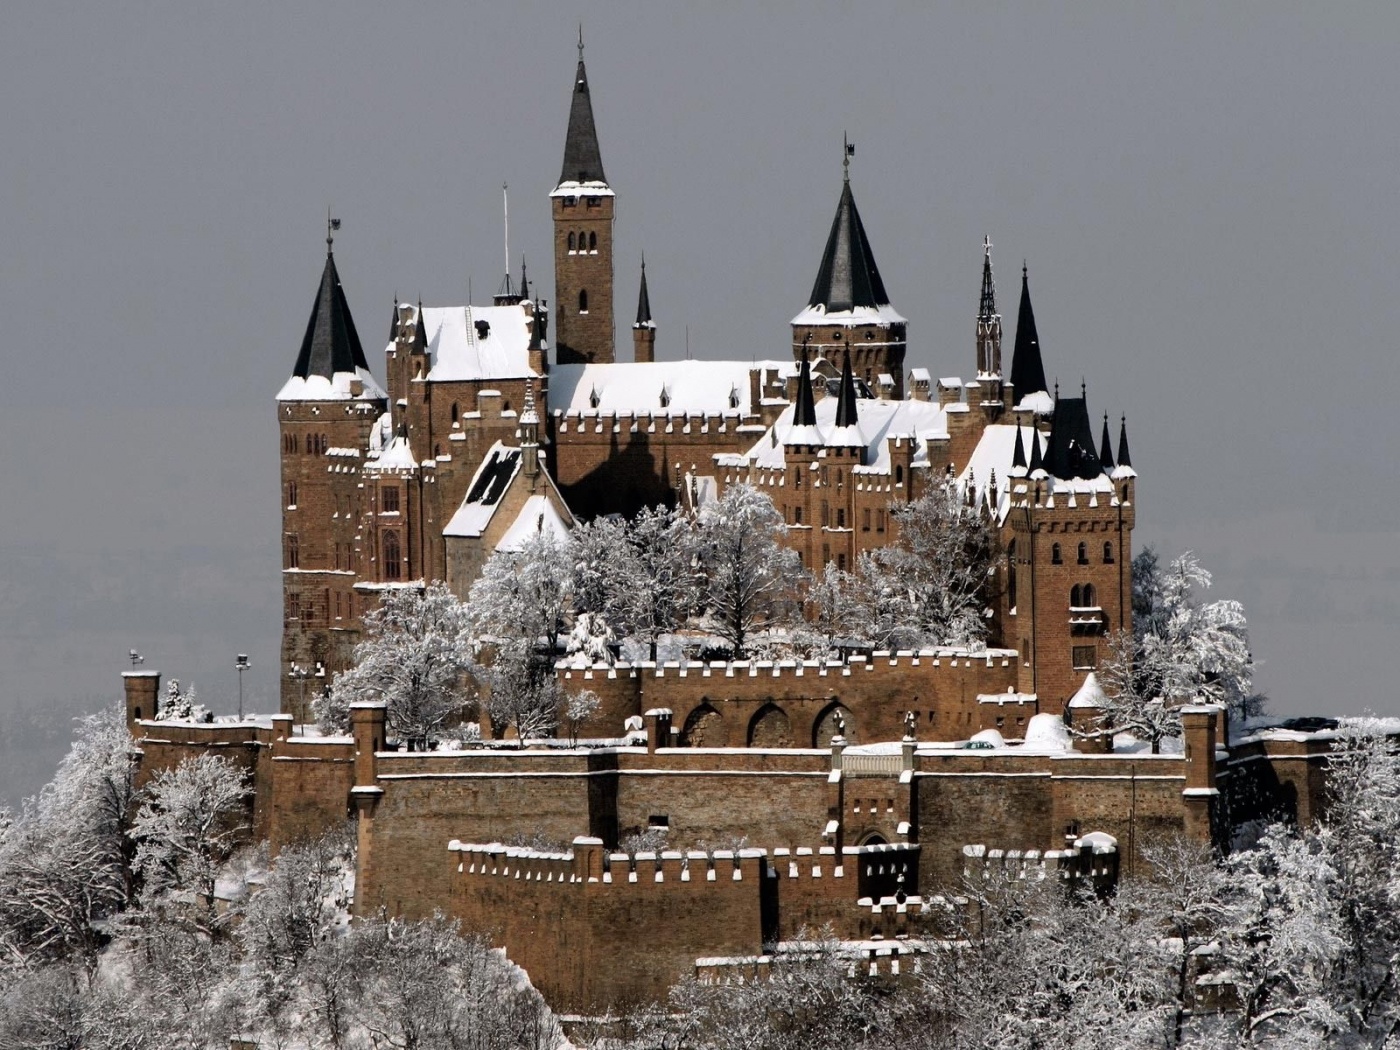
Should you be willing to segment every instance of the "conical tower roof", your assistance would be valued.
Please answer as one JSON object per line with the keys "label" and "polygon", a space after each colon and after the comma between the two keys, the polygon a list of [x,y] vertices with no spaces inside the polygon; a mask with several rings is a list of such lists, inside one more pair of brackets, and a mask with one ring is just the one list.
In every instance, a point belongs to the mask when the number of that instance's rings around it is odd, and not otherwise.
{"label": "conical tower roof", "polygon": [[331,379],[336,373],[355,373],[359,368],[367,371],[368,365],[340,281],[332,252],[328,250],[322,276],[293,372],[293,376],[304,378],[315,376]]}
{"label": "conical tower roof", "polygon": [[560,183],[607,183],[602,164],[585,65],[582,56],[582,39],[580,34],[579,55],[571,104]]}
{"label": "conical tower roof", "polygon": [[1028,287],[1028,269],[1023,265],[1023,284],[1021,293],[1011,371],[1011,379],[1017,399],[1024,399],[1027,395],[1048,390],[1042,361],[1035,320]]}
{"label": "conical tower roof", "polygon": [[652,318],[646,274],[644,257],[641,264],[641,270],[638,305],[636,320],[634,327],[652,327]]}
{"label": "conical tower roof", "polygon": [[1115,465],[1115,461],[1112,447],[1107,413],[1104,413],[1100,453],[1100,464],[1104,473],[1111,473]]}
{"label": "conical tower roof", "polygon": [[858,308],[877,308],[889,305],[890,301],[877,266],[848,181],[845,181],[817,276],[809,301],[809,307],[822,306],[827,313],[848,312]]}
{"label": "conical tower roof", "polygon": [[858,424],[858,416],[856,400],[856,392],[849,348],[845,348],[843,360],[843,367],[835,423],[836,428],[853,427]]}
{"label": "conical tower roof", "polygon": [[809,361],[804,349],[800,365],[796,403],[793,419],[793,427],[816,426],[815,402],[812,387]]}
{"label": "conical tower roof", "polygon": [[989,321],[997,315],[997,310],[995,298],[995,290],[990,256],[991,242],[987,237],[984,241],[984,262],[978,318],[983,321]]}

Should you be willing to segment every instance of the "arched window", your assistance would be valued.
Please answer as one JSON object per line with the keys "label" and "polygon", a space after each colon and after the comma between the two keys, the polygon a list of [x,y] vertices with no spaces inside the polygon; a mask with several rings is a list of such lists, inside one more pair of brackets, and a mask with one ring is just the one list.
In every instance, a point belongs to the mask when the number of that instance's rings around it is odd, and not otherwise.
{"label": "arched window", "polygon": [[580,290],[578,298],[578,308],[580,313],[588,313],[588,295],[586,290]]}
{"label": "arched window", "polygon": [[597,245],[597,241],[596,232],[589,232],[589,251],[596,251]]}
{"label": "arched window", "polygon": [[1077,563],[1081,565],[1087,565],[1089,561],[1087,553],[1087,543],[1081,541],[1077,547]]}
{"label": "arched window", "polygon": [[460,416],[459,403],[454,402],[451,407],[451,421],[454,426],[459,423]]}
{"label": "arched window", "polygon": [[401,551],[397,532],[389,531],[384,534],[383,544],[384,574],[385,579],[400,579],[402,570],[401,559]]}
{"label": "arched window", "polygon": [[904,481],[904,469],[902,465],[897,465],[895,471],[895,480],[897,485],[902,485]]}
{"label": "arched window", "polygon": [[1105,542],[1103,545],[1103,560],[1104,564],[1114,564],[1114,559],[1113,546],[1111,542]]}
{"label": "arched window", "polygon": [[1007,595],[1009,608],[1014,609],[1017,607],[1017,579],[1015,566],[1013,562],[1008,571]]}
{"label": "arched window", "polygon": [[1075,608],[1092,608],[1097,605],[1094,584],[1076,584],[1071,589],[1070,605]]}
{"label": "arched window", "polygon": [[568,233],[567,244],[568,250],[572,252],[576,250],[576,244],[575,235],[572,231]]}
{"label": "arched window", "polygon": [[297,505],[297,486],[295,482],[289,482],[287,488],[287,504],[288,508],[295,508]]}
{"label": "arched window", "polygon": [[1053,543],[1051,550],[1051,558],[1052,564],[1062,564],[1063,561],[1061,545],[1058,543]]}
{"label": "arched window", "polygon": [[287,534],[286,539],[286,568],[292,569],[299,568],[299,543],[297,534]]}

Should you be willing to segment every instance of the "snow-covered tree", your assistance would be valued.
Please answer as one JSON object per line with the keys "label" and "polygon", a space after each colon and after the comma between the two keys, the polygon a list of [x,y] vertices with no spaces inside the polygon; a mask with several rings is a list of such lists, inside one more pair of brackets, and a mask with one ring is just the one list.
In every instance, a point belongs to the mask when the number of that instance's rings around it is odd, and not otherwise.
{"label": "snow-covered tree", "polygon": [[623,565],[629,552],[626,541],[627,523],[620,516],[608,515],[576,526],[568,537],[574,567],[571,585],[575,607],[579,615],[588,615],[615,626],[621,623],[623,611],[620,599],[622,592],[618,585],[619,578],[628,575]]}
{"label": "snow-covered tree", "polygon": [[603,613],[581,612],[576,616],[566,644],[567,656],[580,659],[589,664],[611,664],[615,662],[614,649],[618,640]]}
{"label": "snow-covered tree", "polygon": [[479,578],[472,587],[467,603],[472,619],[472,628],[478,642],[493,643],[524,640],[541,649],[551,659],[559,652],[559,640],[568,630],[573,605],[575,568],[571,543],[545,531],[532,536],[515,552],[496,551],[487,561]]}
{"label": "snow-covered tree", "polygon": [[601,709],[601,700],[595,692],[585,689],[568,695],[565,708],[565,718],[571,746],[577,746],[580,728]]}
{"label": "snow-covered tree", "polygon": [[[142,901],[149,907],[188,918],[202,932],[211,932],[215,925],[214,889],[218,872],[248,828],[246,803],[249,793],[245,773],[220,756],[204,753],[182,760],[176,768],[158,771],[144,790],[144,800],[132,826],[132,837],[137,844],[134,867],[141,881]],[[171,909],[181,902],[188,907]]]}
{"label": "snow-covered tree", "polygon": [[356,666],[336,676],[328,695],[317,702],[317,716],[325,728],[342,733],[348,729],[350,705],[360,701],[385,701],[388,729],[414,749],[427,748],[453,719],[461,717],[467,702],[463,689],[463,676],[472,665],[472,646],[467,609],[442,582],[432,582],[423,591],[407,588],[386,592],[379,606],[364,616],[365,639],[355,649]]}
{"label": "snow-covered tree", "polygon": [[109,917],[127,904],[129,892],[125,838],[132,806],[132,744],[119,708],[82,719],[75,742],[50,783],[0,834],[0,966],[72,958],[89,968],[95,965],[99,939],[92,922]]}
{"label": "snow-covered tree", "polygon": [[747,485],[737,484],[729,486],[722,497],[703,506],[699,517],[697,543],[706,579],[705,597],[715,629],[737,657],[745,656],[753,635],[774,623],[784,612],[789,593],[799,581],[802,570],[796,553],[781,544],[788,529],[767,495]]}
{"label": "snow-covered tree", "polygon": [[657,660],[658,638],[682,625],[697,601],[701,581],[696,565],[695,534],[690,516],[658,506],[641,510],[627,526],[625,556],[619,559],[613,583],[622,626],[628,634],[647,641],[651,661]]}
{"label": "snow-covered tree", "polygon": [[1160,572],[1155,554],[1146,550],[1134,560],[1134,633],[1116,638],[1110,645],[1110,658],[1098,672],[1108,698],[1101,717],[1106,728],[1127,730],[1151,742],[1155,753],[1161,738],[1179,734],[1179,707],[1193,703],[1215,703],[1225,708],[1234,720],[1261,713],[1266,700],[1252,688],[1253,662],[1243,607],[1233,599],[1202,603],[1197,594],[1211,585],[1211,576],[1188,551]]}
{"label": "snow-covered tree", "polygon": [[969,503],[952,479],[934,485],[920,499],[892,508],[896,531],[892,544],[863,553],[858,560],[849,598],[850,618],[864,626],[863,632],[873,644],[887,648],[913,648],[944,644],[978,647],[985,639],[993,537],[985,511]]}
{"label": "snow-covered tree", "polygon": [[796,643],[814,657],[825,657],[844,640],[869,638],[870,610],[865,600],[866,590],[857,576],[843,570],[830,561],[821,571],[811,576],[805,594],[808,615],[806,623],[797,626],[794,631]]}
{"label": "snow-covered tree", "polygon": [[165,695],[161,701],[157,718],[164,720],[178,720],[202,722],[212,722],[212,714],[199,703],[197,691],[192,681],[188,688],[182,688],[180,681],[173,678],[168,681]]}
{"label": "snow-covered tree", "polygon": [[504,640],[496,646],[489,662],[479,669],[478,674],[489,686],[487,710],[493,724],[499,728],[513,726],[520,741],[548,736],[557,728],[560,708],[565,701],[565,695],[554,674],[553,661],[539,646],[524,638]]}

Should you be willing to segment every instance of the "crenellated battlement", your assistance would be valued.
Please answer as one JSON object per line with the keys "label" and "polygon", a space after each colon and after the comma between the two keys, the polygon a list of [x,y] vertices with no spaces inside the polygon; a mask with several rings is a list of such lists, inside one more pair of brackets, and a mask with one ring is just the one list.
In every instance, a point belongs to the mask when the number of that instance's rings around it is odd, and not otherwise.
{"label": "crenellated battlement", "polygon": [[577,677],[584,679],[630,677],[759,677],[852,675],[892,668],[899,670],[914,668],[1010,667],[1019,655],[1012,649],[973,650],[955,647],[918,650],[876,650],[868,656],[852,656],[845,660],[777,660],[618,662],[613,664],[558,661],[555,672],[567,680]]}

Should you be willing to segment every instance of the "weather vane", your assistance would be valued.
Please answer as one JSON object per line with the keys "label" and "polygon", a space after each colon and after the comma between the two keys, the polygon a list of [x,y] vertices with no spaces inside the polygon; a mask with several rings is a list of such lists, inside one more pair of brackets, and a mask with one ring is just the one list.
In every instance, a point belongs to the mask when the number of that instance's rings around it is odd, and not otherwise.
{"label": "weather vane", "polygon": [[333,233],[341,228],[341,219],[332,217],[332,210],[328,205],[327,216],[327,235],[326,240],[329,251],[333,244]]}
{"label": "weather vane", "polygon": [[849,182],[849,176],[850,158],[854,155],[855,145],[848,140],[847,134],[843,131],[843,175],[844,181]]}

